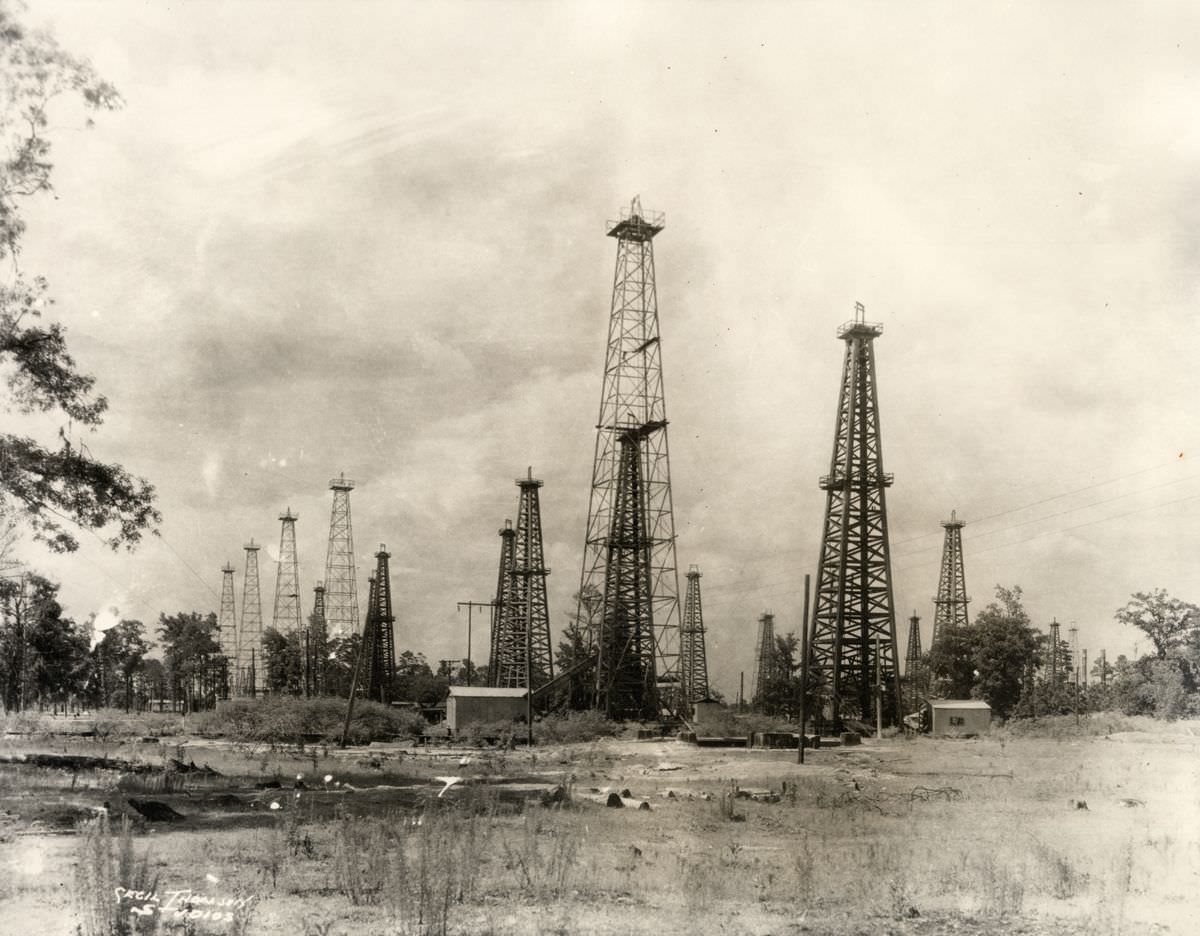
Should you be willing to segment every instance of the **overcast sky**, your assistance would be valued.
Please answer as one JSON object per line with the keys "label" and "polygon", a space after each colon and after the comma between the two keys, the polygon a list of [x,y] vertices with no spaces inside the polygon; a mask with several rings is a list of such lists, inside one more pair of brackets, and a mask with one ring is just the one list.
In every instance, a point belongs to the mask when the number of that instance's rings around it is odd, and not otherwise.
{"label": "overcast sky", "polygon": [[[1200,432],[1196,427],[1200,230],[1200,12],[1191,4],[723,3],[31,3],[27,21],[47,25],[119,87],[127,106],[87,130],[65,109],[55,127],[57,197],[31,207],[23,268],[47,274],[76,357],[111,400],[111,417],[86,445],[158,486],[163,539],[114,556],[92,538],[65,560],[26,545],[31,564],[62,580],[67,611],[79,619],[110,605],[153,626],[160,612],[217,610],[223,563],[235,563],[240,614],[244,541],[262,542],[262,590],[269,624],[282,510],[296,511],[304,605],[324,571],[333,475],[350,476],[361,593],[378,543],[391,550],[398,644],[436,659],[465,654],[466,616],[455,603],[492,597],[502,521],[513,516],[527,465],[540,479],[554,630],[564,623],[578,586],[615,250],[603,223],[634,195],[667,217],[656,256],[679,566],[700,565],[712,682],[730,696],[752,661],[757,616],[772,610],[780,631],[799,629],[804,573],[815,573],[843,347],[834,334],[859,300],[885,329],[876,346],[900,644],[915,609],[929,644],[943,529],[952,508],[961,519],[971,610],[983,608],[997,583],[1022,586],[1035,623],[1074,622],[1090,652],[1131,652],[1135,639],[1111,620],[1131,592],[1158,586],[1200,602]],[[485,662],[486,631],[476,621],[476,661]]]}

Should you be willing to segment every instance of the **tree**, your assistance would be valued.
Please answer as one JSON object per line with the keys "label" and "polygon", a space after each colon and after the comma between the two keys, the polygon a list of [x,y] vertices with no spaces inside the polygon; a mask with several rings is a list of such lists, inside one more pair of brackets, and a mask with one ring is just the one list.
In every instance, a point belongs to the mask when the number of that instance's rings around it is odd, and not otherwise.
{"label": "tree", "polygon": [[1170,597],[1164,589],[1155,589],[1149,592],[1134,593],[1127,604],[1115,612],[1115,618],[1120,623],[1138,628],[1148,636],[1154,645],[1156,655],[1159,660],[1165,660],[1174,651],[1182,647],[1189,634],[1195,631],[1200,622],[1200,608],[1190,603]]}
{"label": "tree", "polygon": [[343,698],[349,698],[351,681],[358,656],[358,649],[361,644],[361,634],[356,633],[345,637],[336,637],[328,639],[325,649],[325,661],[322,690],[325,695]]}
{"label": "tree", "polygon": [[591,708],[594,697],[592,681],[595,674],[590,665],[595,660],[594,641],[603,615],[603,595],[595,585],[586,585],[582,591],[574,595],[575,609],[570,613],[555,655],[555,663],[559,674],[573,672],[556,703],[577,710]]}
{"label": "tree", "polygon": [[956,626],[942,629],[925,657],[925,668],[932,678],[931,693],[936,697],[954,699],[969,699],[976,683],[975,648],[975,634],[971,626],[961,627]]}
{"label": "tree", "polygon": [[1154,659],[1149,661],[1149,678],[1143,685],[1142,690],[1145,698],[1156,717],[1173,721],[1186,714],[1188,709],[1188,694],[1185,688],[1182,667],[1177,659]]}
{"label": "tree", "polygon": [[447,677],[435,675],[422,654],[407,650],[399,654],[396,661],[396,684],[393,696],[397,701],[405,701],[416,702],[423,705],[436,705],[445,699],[448,693],[449,681]]}
{"label": "tree", "polygon": [[1019,586],[1008,588],[996,585],[996,599],[980,612],[971,624],[941,631],[925,662],[934,678],[934,694],[955,698],[981,698],[987,701],[996,715],[1005,718],[1017,711],[1022,695],[1033,683],[1029,676],[1040,660],[1038,637],[1021,602],[1022,592]]}
{"label": "tree", "polygon": [[33,573],[23,573],[19,577],[0,581],[0,682],[3,686],[3,701],[6,711],[21,711],[28,701],[35,699],[39,702],[59,700],[81,690],[86,679],[87,638],[75,630],[74,622],[62,617],[62,609],[57,600],[59,585]]}
{"label": "tree", "polygon": [[998,717],[1008,718],[1019,702],[1026,675],[1038,662],[1038,644],[1037,635],[1021,603],[1022,591],[1018,585],[1008,588],[996,585],[997,601],[991,603],[978,614],[971,626],[976,646],[974,661],[979,674],[973,691],[987,702]]}
{"label": "tree", "polygon": [[793,632],[786,635],[776,635],[768,667],[769,675],[757,693],[759,706],[764,714],[791,717],[798,713],[799,697],[799,681],[797,675],[800,664],[795,661],[798,651],[798,640]]}
{"label": "tree", "polygon": [[157,711],[166,697],[166,688],[168,680],[166,670],[161,660],[148,658],[142,661],[135,675],[136,693],[139,712],[143,709],[147,703],[153,704]]}
{"label": "tree", "polygon": [[30,690],[40,709],[47,703],[61,703],[65,706],[71,699],[85,691],[89,668],[89,636],[77,628],[73,620],[64,617],[57,596],[59,585],[37,577],[40,581],[35,594],[32,627],[28,634],[32,665],[29,670]]}
{"label": "tree", "polygon": [[134,677],[151,645],[144,637],[145,628],[141,621],[123,620],[107,631],[93,652],[97,670],[100,701],[102,705],[110,705],[116,691],[120,688],[123,707],[129,712],[133,703],[134,693]]}
{"label": "tree", "polygon": [[218,623],[216,613],[181,612],[171,616],[160,614],[159,632],[164,650],[163,661],[167,674],[169,692],[173,700],[183,697],[185,712],[194,711],[214,698],[220,685],[224,660],[220,655],[217,641]]}
{"label": "tree", "polygon": [[51,142],[47,135],[49,103],[63,95],[76,97],[88,111],[113,110],[122,103],[114,87],[100,79],[90,64],[65,52],[50,34],[25,29],[5,2],[0,0],[0,258],[11,260],[12,275],[0,283],[0,362],[4,367],[12,408],[22,413],[55,413],[64,421],[53,449],[27,436],[0,432],[0,498],[24,517],[37,539],[59,552],[76,550],[79,544],[68,525],[95,532],[112,548],[135,546],[144,531],[155,527],[160,519],[151,484],[93,456],[86,445],[72,441],[69,426],[80,426],[92,431],[101,426],[108,402],[95,392],[94,378],[80,371],[67,348],[63,325],[42,322],[42,311],[52,303],[44,277],[26,277],[18,263],[26,225],[21,210],[27,199],[51,191]]}
{"label": "tree", "polygon": [[303,667],[304,655],[302,631],[295,631],[285,635],[274,628],[268,628],[263,631],[261,642],[263,666],[265,667],[265,685],[268,692],[299,694],[303,687]]}

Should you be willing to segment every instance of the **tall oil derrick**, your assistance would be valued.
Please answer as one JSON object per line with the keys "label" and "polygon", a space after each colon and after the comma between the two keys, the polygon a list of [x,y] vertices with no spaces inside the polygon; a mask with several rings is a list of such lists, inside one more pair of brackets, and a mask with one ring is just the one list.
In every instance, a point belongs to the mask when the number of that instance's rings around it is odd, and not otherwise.
{"label": "tall oil derrick", "polygon": [[920,617],[914,612],[909,621],[909,629],[905,665],[905,680],[908,690],[905,705],[905,713],[914,713],[919,711],[921,698],[925,691],[924,668],[922,657],[920,630]]}
{"label": "tall oil derrick", "polygon": [[[596,695],[597,706],[627,717],[652,716],[676,703],[679,687],[679,593],[653,249],[653,239],[665,227],[662,213],[644,211],[636,197],[606,232],[618,242],[580,589],[578,620],[590,621],[589,644],[600,651],[597,668]],[[590,595],[604,596],[594,621],[584,600]],[[612,542],[614,534],[623,538],[619,544]]]}
{"label": "tall oil derrick", "polygon": [[1058,621],[1053,617],[1050,627],[1050,650],[1049,657],[1051,680],[1052,685],[1057,686],[1061,680],[1061,671],[1064,664],[1063,655],[1061,651],[1060,626]]}
{"label": "tall oil derrick", "polygon": [[274,601],[273,626],[278,633],[285,636],[298,632],[302,625],[301,599],[299,587],[299,575],[295,528],[297,517],[288,508],[279,518],[281,522],[281,534]]}
{"label": "tall oil derrick", "polygon": [[326,590],[323,582],[319,582],[314,588],[314,602],[313,611],[307,624],[308,641],[305,647],[306,663],[305,667],[307,692],[312,695],[320,695],[324,688],[325,679],[326,651],[328,640],[328,631],[326,613]]}
{"label": "tall oil derrick", "polygon": [[948,629],[969,626],[968,605],[970,599],[966,596],[961,533],[964,523],[956,519],[956,511],[952,510],[951,519],[941,524],[945,530],[944,544],[937,595],[935,599],[935,614],[932,639],[935,644],[940,635]]}
{"label": "tall oil derrick", "polygon": [[651,558],[652,544],[646,529],[645,490],[642,474],[641,431],[631,428],[621,435],[617,491],[605,544],[607,556],[597,662],[597,706],[610,717],[624,719],[649,719],[659,715],[662,702],[656,677],[656,658]]}
{"label": "tall oil derrick", "polygon": [[515,481],[520,490],[517,525],[515,530],[508,596],[499,609],[499,631],[496,686],[506,688],[538,687],[553,678],[549,616],[546,592],[546,578],[551,571],[545,568],[538,491],[544,482],[532,478],[531,468],[526,478]]}
{"label": "tall oil derrick", "polygon": [[690,712],[693,702],[708,698],[709,692],[707,669],[705,631],[703,620],[700,585],[701,574],[697,565],[692,564],[687,575],[687,587],[682,621],[680,645],[680,671],[681,703]]}
{"label": "tall oil derrick", "polygon": [[826,717],[836,729],[846,717],[872,720],[877,657],[885,722],[893,723],[900,707],[895,620],[885,495],[894,478],[883,470],[877,385],[873,340],[882,333],[882,325],[866,322],[863,304],[856,302],[855,319],[842,325],[836,334],[846,343],[830,472],[819,480],[827,499],[809,647],[813,667],[821,672],[827,697]]}
{"label": "tall oil derrick", "polygon": [[342,475],[328,482],[333,498],[324,582],[326,591],[326,626],[328,636],[344,637],[359,632],[359,612],[350,505],[350,492],[356,484]]}
{"label": "tall oil derrick", "polygon": [[498,679],[502,660],[510,658],[515,651],[510,645],[512,636],[502,625],[505,608],[511,604],[512,597],[515,554],[516,533],[510,520],[506,519],[504,527],[498,531],[501,538],[501,547],[496,594],[492,606],[492,613],[488,675],[489,687],[502,687]]}
{"label": "tall oil derrick", "polygon": [[262,693],[266,675],[261,642],[263,629],[258,561],[259,546],[252,539],[244,547],[246,555],[243,590],[241,626],[238,633],[238,695],[254,697]]}
{"label": "tall oil derrick", "polygon": [[386,704],[390,704],[396,675],[395,660],[394,626],[395,620],[392,610],[389,565],[390,555],[382,544],[375,556],[377,564],[371,583],[367,614],[367,621],[364,631],[364,651],[366,655],[366,674],[363,697]]}
{"label": "tall oil derrick", "polygon": [[777,660],[774,626],[774,616],[770,613],[765,613],[760,617],[755,654],[755,680],[751,699],[756,710],[763,706],[765,689],[775,676]]}
{"label": "tall oil derrick", "polygon": [[236,691],[232,683],[236,676],[236,668],[238,656],[238,638],[234,594],[234,567],[228,562],[222,567],[223,581],[218,624],[219,650],[225,661],[219,690],[223,698],[227,698]]}

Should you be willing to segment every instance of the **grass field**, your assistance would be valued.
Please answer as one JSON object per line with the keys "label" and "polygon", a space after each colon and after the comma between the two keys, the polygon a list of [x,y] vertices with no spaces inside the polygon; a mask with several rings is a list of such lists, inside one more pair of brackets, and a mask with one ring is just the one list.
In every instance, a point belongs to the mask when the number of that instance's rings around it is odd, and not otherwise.
{"label": "grass field", "polygon": [[[21,921],[15,932],[31,935],[105,932],[113,918],[142,932],[283,934],[517,933],[833,933],[1200,933],[1200,724],[1136,722],[1095,716],[1077,730],[1069,720],[967,741],[896,738],[810,752],[800,767],[793,752],[694,747],[681,742],[613,740],[503,752],[375,745],[350,751],[249,749],[187,737],[82,739],[42,733],[9,735],[0,749],[6,760],[30,753],[101,755],[123,762],[121,768],[65,769],[11,762],[0,764],[0,921]],[[129,800],[163,802],[184,818],[168,822],[146,822]],[[157,769],[172,760],[215,768],[219,775]],[[624,809],[603,806],[607,792],[629,792]],[[444,775],[463,778],[442,794]]]}

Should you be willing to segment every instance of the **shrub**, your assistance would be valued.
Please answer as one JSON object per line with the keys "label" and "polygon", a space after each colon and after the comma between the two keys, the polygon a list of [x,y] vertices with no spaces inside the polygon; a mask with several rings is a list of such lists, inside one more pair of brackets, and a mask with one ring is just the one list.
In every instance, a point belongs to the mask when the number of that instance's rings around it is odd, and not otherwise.
{"label": "shrub", "polygon": [[[304,744],[307,740],[334,743],[340,741],[345,721],[347,701],[333,698],[305,699],[287,696],[271,696],[258,700],[234,700],[217,710],[193,716],[195,729],[203,734],[221,734],[237,742],[276,745]],[[419,736],[429,728],[425,720],[413,712],[391,708],[378,703],[360,700],[355,705],[348,738],[354,743]]]}
{"label": "shrub", "polygon": [[795,732],[799,731],[797,723],[789,722],[776,717],[754,713],[737,714],[729,708],[715,715],[708,715],[702,724],[696,727],[697,734],[706,737],[743,737],[755,732]]}
{"label": "shrub", "polygon": [[610,720],[601,713],[593,710],[586,710],[552,714],[534,722],[534,738],[536,743],[573,743],[590,741],[605,737],[613,737],[622,733],[626,727],[624,723]]}

